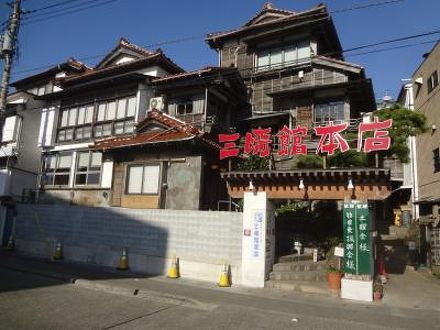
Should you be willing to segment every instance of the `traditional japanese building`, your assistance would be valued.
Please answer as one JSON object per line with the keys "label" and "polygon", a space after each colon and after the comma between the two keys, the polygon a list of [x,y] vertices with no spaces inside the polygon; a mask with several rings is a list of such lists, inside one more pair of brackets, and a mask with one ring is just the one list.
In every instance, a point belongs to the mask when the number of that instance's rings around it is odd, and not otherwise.
{"label": "traditional japanese building", "polygon": [[[218,52],[220,67],[236,67],[243,77],[248,90],[249,101],[252,106],[252,115],[242,121],[242,127],[248,128],[257,127],[271,127],[275,133],[285,125],[290,128],[301,125],[309,129],[332,122],[337,123],[348,122],[350,128],[355,128],[361,120],[363,114],[375,110],[376,106],[371,80],[367,78],[362,66],[344,61],[342,48],[333,22],[325,5],[321,4],[309,10],[297,12],[275,8],[272,4],[266,3],[261,11],[239,28],[229,31],[209,34],[206,40],[210,47]],[[312,143],[310,149],[317,148]]]}

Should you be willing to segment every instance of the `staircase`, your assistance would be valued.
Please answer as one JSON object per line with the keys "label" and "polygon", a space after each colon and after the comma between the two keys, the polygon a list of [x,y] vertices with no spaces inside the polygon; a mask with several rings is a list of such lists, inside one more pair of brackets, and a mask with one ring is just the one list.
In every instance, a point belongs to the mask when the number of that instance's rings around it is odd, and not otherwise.
{"label": "staircase", "polygon": [[291,255],[280,257],[278,263],[273,265],[273,270],[270,274],[269,281],[266,282],[265,287],[272,288],[307,293],[314,293],[329,294],[329,290],[327,289],[326,274],[326,265],[325,261],[313,262],[312,255],[306,254],[301,255]]}

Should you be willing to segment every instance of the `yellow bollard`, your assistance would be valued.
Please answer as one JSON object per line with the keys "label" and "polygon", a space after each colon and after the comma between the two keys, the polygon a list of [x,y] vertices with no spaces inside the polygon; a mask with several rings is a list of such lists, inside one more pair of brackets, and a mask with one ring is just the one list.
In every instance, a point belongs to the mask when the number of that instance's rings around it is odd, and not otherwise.
{"label": "yellow bollard", "polygon": [[229,265],[225,264],[224,263],[223,268],[220,277],[218,285],[220,287],[229,287],[231,286],[229,278],[228,269],[229,269]]}
{"label": "yellow bollard", "polygon": [[15,244],[12,234],[9,238],[9,239],[6,246],[3,247],[4,251],[13,251],[15,248]]}
{"label": "yellow bollard", "polygon": [[168,272],[168,278],[175,279],[179,278],[180,276],[178,264],[178,259],[174,256],[172,260],[170,268]]}
{"label": "yellow bollard", "polygon": [[120,270],[128,270],[129,268],[128,261],[127,252],[126,248],[123,248],[122,251],[121,258],[120,256],[119,263],[117,269]]}
{"label": "yellow bollard", "polygon": [[56,243],[56,247],[53,259],[55,260],[59,260],[63,259],[63,253],[62,246],[60,241],[59,241]]}

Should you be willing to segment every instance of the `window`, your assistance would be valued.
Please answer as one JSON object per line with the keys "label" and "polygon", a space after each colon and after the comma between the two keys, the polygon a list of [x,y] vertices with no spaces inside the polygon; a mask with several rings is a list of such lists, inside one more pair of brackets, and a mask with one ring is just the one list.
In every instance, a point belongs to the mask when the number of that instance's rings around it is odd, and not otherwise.
{"label": "window", "polygon": [[[44,185],[67,186],[69,185],[71,169],[74,158],[72,152],[66,153],[53,154],[45,156],[43,164],[43,178],[42,182]],[[77,153],[75,170],[74,175],[75,180],[74,181],[75,185],[97,185],[100,183],[102,159],[102,153],[98,152],[91,152],[87,151]]]}
{"label": "window", "polygon": [[73,156],[72,158],[72,153],[60,153],[46,156],[44,160],[44,166],[43,185],[68,185],[70,177],[70,172]]}
{"label": "window", "polygon": [[90,140],[92,136],[98,138],[116,135],[132,133],[134,129],[134,119],[136,107],[136,97],[129,97],[99,102],[95,104],[88,104],[77,107],[65,108],[61,112],[58,128],[57,141],[62,142],[84,140]]}
{"label": "window", "polygon": [[193,113],[193,103],[192,101],[188,101],[186,102],[178,103],[177,106],[177,115],[182,115],[189,114]]}
{"label": "window", "polygon": [[79,152],[77,158],[76,170],[75,177],[75,185],[98,185],[100,182],[101,171],[102,159],[102,153],[98,152]]}
{"label": "window", "polygon": [[434,71],[428,79],[427,86],[428,90],[428,94],[432,92],[435,88],[436,87],[438,86],[439,82],[439,78],[437,70],[435,71]]}
{"label": "window", "polygon": [[345,106],[345,102],[332,102],[327,104],[319,104],[315,105],[314,117],[314,121],[318,123],[326,123],[330,121],[336,122],[340,122],[345,120],[345,112],[344,110]]}
{"label": "window", "polygon": [[440,152],[439,148],[435,148],[437,149],[433,150],[433,157],[434,169],[434,173],[440,172]]}
{"label": "window", "polygon": [[263,71],[287,66],[294,65],[305,62],[309,59],[311,55],[310,46],[310,42],[307,40],[303,40],[290,45],[286,45],[285,47],[281,48],[276,48],[259,52],[256,57],[256,61],[257,71]]}
{"label": "window", "polygon": [[129,194],[159,194],[159,189],[160,165],[129,165],[127,173],[127,179],[126,192]]}

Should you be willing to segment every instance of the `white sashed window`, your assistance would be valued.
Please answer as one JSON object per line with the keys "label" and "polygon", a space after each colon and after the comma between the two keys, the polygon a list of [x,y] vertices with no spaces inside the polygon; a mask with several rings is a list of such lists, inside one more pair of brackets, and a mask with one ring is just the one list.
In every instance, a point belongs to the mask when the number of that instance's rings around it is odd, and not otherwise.
{"label": "white sashed window", "polygon": [[160,173],[160,165],[151,164],[147,165],[128,165],[127,177],[126,192],[128,194],[142,194],[149,195],[147,194],[156,195],[159,193]]}
{"label": "white sashed window", "polygon": [[11,116],[6,118],[5,119],[2,134],[2,142],[13,142],[15,141],[18,129],[19,117],[17,116]]}

